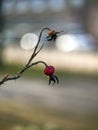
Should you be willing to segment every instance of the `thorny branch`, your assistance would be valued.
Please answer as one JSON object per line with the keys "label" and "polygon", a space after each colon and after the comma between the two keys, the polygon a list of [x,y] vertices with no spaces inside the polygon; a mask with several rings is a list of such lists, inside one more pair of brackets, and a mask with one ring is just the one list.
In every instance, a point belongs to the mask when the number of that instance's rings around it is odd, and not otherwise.
{"label": "thorny branch", "polygon": [[[51,33],[53,30],[49,29],[51,28],[46,27],[42,29],[39,35],[39,38],[36,46],[35,47],[33,52],[31,56],[26,64],[18,73],[11,77],[11,76],[8,75],[10,74],[5,75],[2,79],[1,81],[0,79],[0,85],[1,85],[10,80],[15,80],[21,77],[25,71],[31,67],[40,63],[41,63],[47,68],[45,69],[50,69],[46,71],[50,72],[51,71],[51,67],[47,65],[44,61],[39,61],[32,63],[33,60],[42,49],[45,44],[43,43],[41,47],[39,49],[38,46],[39,48],[39,43],[40,43],[43,31],[47,30],[49,33],[49,30],[52,35],[50,35],[50,37],[54,37],[52,36],[57,37],[56,32],[54,33],[55,32]],[[54,80],[56,79],[54,75],[53,75],[54,72],[51,73],[53,74],[46,74],[47,75],[50,77],[50,80],[53,79],[51,80],[55,82],[53,83],[57,82]],[[52,81],[50,81],[48,81],[50,82]]]}

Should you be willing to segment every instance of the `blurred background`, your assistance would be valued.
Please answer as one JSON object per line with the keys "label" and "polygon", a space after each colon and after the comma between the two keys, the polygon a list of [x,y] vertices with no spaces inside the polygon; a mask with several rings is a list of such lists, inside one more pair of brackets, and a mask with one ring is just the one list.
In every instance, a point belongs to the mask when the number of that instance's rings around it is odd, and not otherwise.
{"label": "blurred background", "polygon": [[[59,78],[60,82],[59,85],[51,86],[47,85],[48,83],[48,78],[43,73],[43,66],[39,65],[33,67],[25,72],[23,77],[15,81],[11,81],[7,82],[0,87],[0,129],[3,130],[98,130],[98,28],[98,0],[0,0],[0,80],[6,74],[14,75],[26,64],[28,60],[32,53],[33,49],[27,51],[20,47],[20,42],[21,38],[24,34],[29,33],[34,33],[39,35],[40,31],[43,27],[48,27],[56,30],[57,31],[63,31],[55,42],[50,43],[46,44],[44,48],[35,59],[35,61],[42,60],[46,62],[47,64],[55,66],[56,70],[56,74]],[[42,38],[42,42],[45,40]]]}

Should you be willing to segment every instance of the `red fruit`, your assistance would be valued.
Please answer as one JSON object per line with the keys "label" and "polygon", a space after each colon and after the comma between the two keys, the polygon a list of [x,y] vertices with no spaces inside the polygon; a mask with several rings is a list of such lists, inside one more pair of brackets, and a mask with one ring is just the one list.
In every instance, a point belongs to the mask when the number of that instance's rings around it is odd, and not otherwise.
{"label": "red fruit", "polygon": [[47,66],[44,70],[44,74],[49,75],[50,76],[51,74],[52,76],[55,71],[55,68],[52,66]]}

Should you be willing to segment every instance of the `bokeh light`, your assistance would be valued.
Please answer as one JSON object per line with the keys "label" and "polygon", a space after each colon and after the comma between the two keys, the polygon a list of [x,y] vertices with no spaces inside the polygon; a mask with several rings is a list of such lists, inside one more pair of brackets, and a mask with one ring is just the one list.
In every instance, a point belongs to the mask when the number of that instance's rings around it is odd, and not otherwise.
{"label": "bokeh light", "polygon": [[38,36],[36,34],[32,33],[28,33],[24,35],[23,36],[21,39],[20,44],[23,49],[28,50],[29,50],[35,47],[37,43],[38,39]]}
{"label": "bokeh light", "polygon": [[59,36],[56,41],[56,47],[60,50],[64,52],[67,52],[72,51],[78,48],[77,39],[73,36],[75,35],[70,34],[66,34],[66,35]]}

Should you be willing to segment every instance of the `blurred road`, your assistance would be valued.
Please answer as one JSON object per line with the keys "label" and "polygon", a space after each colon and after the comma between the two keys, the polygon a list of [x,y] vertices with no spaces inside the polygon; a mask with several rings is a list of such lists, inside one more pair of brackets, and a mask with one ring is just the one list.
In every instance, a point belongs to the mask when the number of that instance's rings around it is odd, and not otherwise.
{"label": "blurred road", "polygon": [[59,85],[52,86],[48,86],[47,83],[40,80],[39,81],[33,80],[25,80],[27,79],[23,80],[11,81],[4,84],[5,85],[0,88],[0,100],[14,101],[13,103],[19,104],[17,103],[19,103],[31,105],[43,106],[49,108],[55,109],[63,111],[75,112],[83,114],[84,113],[92,113],[90,112],[98,113],[98,84],[97,80],[82,80],[84,79],[76,80],[71,79],[62,81]]}

